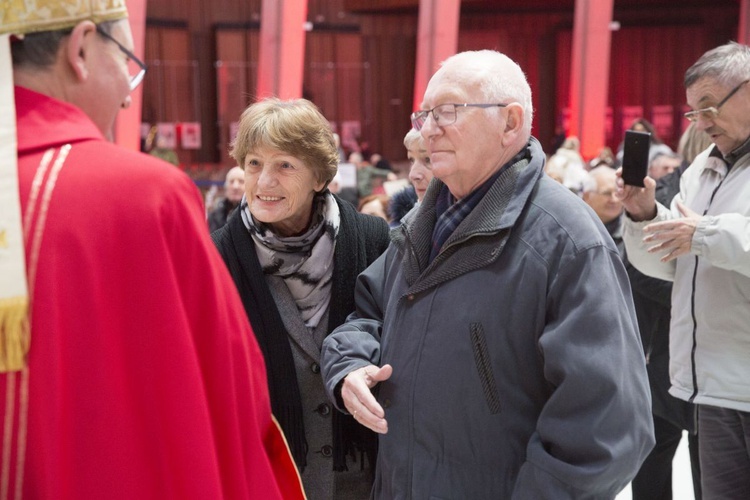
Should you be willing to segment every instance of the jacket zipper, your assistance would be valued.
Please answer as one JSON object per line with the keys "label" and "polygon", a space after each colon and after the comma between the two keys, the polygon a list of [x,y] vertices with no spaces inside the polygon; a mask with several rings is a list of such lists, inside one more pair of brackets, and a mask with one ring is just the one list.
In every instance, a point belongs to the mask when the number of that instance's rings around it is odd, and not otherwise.
{"label": "jacket zipper", "polygon": [[[691,314],[693,321],[692,346],[691,355],[691,363],[693,387],[693,392],[688,401],[689,403],[693,403],[698,393],[697,370],[695,358],[697,347],[697,322],[695,304],[695,298],[699,258],[696,254],[692,283],[691,298]],[[709,202],[702,215],[706,216],[712,204],[714,197],[728,175],[721,179],[711,195]]]}

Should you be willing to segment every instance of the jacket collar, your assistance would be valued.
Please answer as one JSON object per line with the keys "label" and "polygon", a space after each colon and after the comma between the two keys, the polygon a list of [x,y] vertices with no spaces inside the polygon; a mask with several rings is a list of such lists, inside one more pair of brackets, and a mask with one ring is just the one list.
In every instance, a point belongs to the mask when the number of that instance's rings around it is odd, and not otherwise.
{"label": "jacket collar", "polygon": [[[417,292],[494,261],[501,253],[511,229],[516,223],[543,173],[546,157],[537,140],[532,137],[526,147],[528,152],[524,158],[504,170],[484,197],[458,227],[444,245],[442,252],[428,265],[432,231],[436,220],[435,203],[443,183],[437,179],[433,179],[423,201],[417,210],[413,211],[400,228],[392,231],[393,244],[404,251],[404,269],[407,283],[414,286],[411,292]],[[456,253],[460,253],[461,258],[452,259],[449,266],[444,261]],[[473,238],[471,246],[462,244]],[[420,277],[424,279],[417,283]]]}
{"label": "jacket collar", "polygon": [[30,151],[43,150],[63,144],[72,143],[88,140],[104,140],[102,133],[85,113],[76,106],[16,85],[15,89],[17,122],[23,121],[24,126],[18,128],[18,150],[21,155]]}

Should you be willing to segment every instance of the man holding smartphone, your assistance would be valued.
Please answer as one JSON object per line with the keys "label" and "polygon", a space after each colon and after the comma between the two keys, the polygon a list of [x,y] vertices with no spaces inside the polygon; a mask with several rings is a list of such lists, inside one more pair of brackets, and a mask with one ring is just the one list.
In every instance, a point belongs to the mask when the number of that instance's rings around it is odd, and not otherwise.
{"label": "man holding smartphone", "polygon": [[698,405],[700,454],[703,493],[706,498],[750,498],[750,284],[750,85],[750,47],[731,42],[707,52],[687,70],[685,77],[687,102],[694,109],[685,116],[709,135],[714,145],[699,155],[682,176],[679,193],[668,208],[655,201],[655,181],[649,177],[644,178],[644,187],[628,186],[620,178],[617,193],[627,211],[624,239],[630,261],[645,274],[674,282],[670,331],[670,394]]}

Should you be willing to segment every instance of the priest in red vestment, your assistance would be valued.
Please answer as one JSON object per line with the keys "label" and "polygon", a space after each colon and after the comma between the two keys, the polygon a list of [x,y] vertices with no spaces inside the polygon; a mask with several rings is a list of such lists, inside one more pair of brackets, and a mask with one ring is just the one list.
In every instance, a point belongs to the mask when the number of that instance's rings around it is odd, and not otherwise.
{"label": "priest in red vestment", "polygon": [[191,180],[172,165],[108,142],[117,111],[130,103],[129,92],[142,80],[142,73],[128,73],[133,44],[123,0],[7,2],[0,15],[0,86],[0,119],[11,117],[0,125],[0,292],[0,397],[2,424],[2,450],[0,458],[0,498],[111,499],[241,499],[304,498],[300,481],[284,440],[271,415],[264,363],[230,276],[209,238],[200,194]]}

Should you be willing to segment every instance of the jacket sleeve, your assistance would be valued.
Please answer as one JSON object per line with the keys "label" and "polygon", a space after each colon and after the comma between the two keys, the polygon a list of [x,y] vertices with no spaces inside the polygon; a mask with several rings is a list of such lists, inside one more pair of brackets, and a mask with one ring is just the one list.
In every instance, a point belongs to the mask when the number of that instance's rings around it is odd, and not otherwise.
{"label": "jacket sleeve", "polygon": [[668,281],[673,281],[676,267],[676,261],[665,262],[660,262],[661,254],[657,253],[650,254],[647,250],[649,246],[643,242],[644,233],[643,228],[649,224],[668,220],[672,219],[672,212],[666,207],[657,202],[657,214],[655,218],[647,221],[635,222],[626,215],[623,218],[624,223],[623,236],[628,258],[631,264],[645,275]]}
{"label": "jacket sleeve", "polygon": [[380,343],[383,320],[383,286],[385,271],[385,253],[358,276],[355,288],[355,310],[347,319],[346,323],[338,327],[324,340],[321,355],[321,372],[329,399],[343,412],[348,413],[337,397],[336,388],[346,375],[352,371],[371,364],[380,365]]}
{"label": "jacket sleeve", "polygon": [[519,472],[513,495],[513,499],[574,499],[614,498],[632,479],[654,444],[650,393],[644,359],[626,271],[616,251],[602,246],[595,246],[563,260],[548,287],[547,319],[538,342],[544,362],[544,375],[549,384],[551,392],[539,415],[535,431],[527,444],[527,457]]}
{"label": "jacket sleeve", "polygon": [[692,240],[691,252],[710,262],[712,266],[739,273],[750,278],[750,217],[737,213],[727,213],[725,214],[703,216],[699,222]]}

